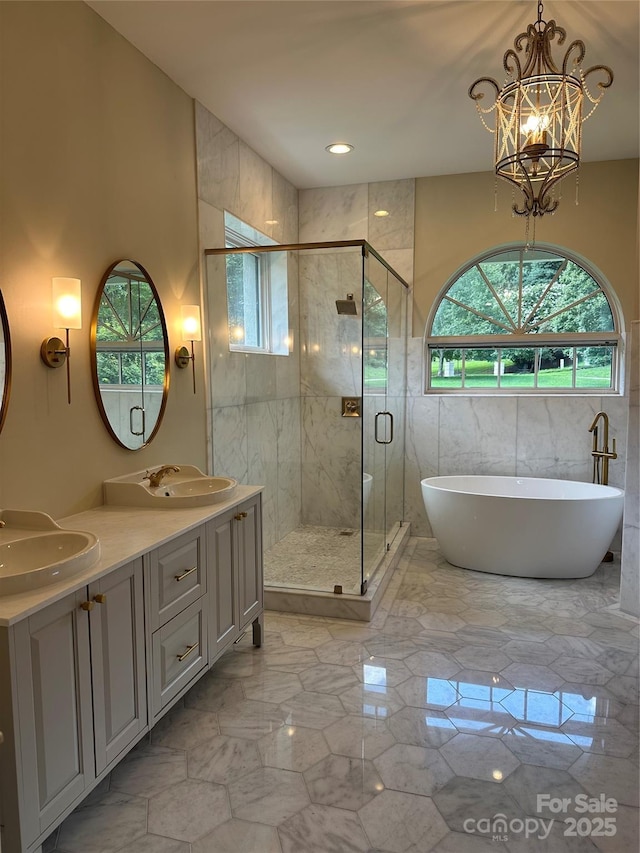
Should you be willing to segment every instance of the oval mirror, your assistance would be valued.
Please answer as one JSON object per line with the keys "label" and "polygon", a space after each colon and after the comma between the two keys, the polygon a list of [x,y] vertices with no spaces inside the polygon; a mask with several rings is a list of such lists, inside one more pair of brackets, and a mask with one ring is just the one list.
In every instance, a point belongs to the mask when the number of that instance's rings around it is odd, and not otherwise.
{"label": "oval mirror", "polygon": [[139,263],[129,260],[119,260],[106,271],[97,294],[91,325],[91,363],[97,402],[104,422],[115,441],[126,449],[137,450],[150,443],[159,429],[166,404],[169,382],[169,345],[165,321],[158,293],[147,271]]}
{"label": "oval mirror", "polygon": [[5,308],[2,292],[0,290],[0,432],[6,416],[11,384],[11,351],[8,319]]}

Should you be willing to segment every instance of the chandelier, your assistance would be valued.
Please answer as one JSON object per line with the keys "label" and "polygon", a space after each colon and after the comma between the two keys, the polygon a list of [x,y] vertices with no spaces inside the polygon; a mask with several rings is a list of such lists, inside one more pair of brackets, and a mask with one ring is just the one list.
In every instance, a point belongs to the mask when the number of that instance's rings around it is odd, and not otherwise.
{"label": "chandelier", "polygon": [[[583,72],[582,65],[586,50],[583,40],[574,40],[568,47],[560,65],[556,64],[552,55],[552,42],[563,45],[567,32],[553,21],[543,21],[543,3],[538,1],[538,19],[514,39],[514,46],[505,52],[503,62],[507,77],[501,89],[493,78],[481,77],[469,87],[469,96],[474,100],[484,127],[495,135],[495,173],[522,191],[524,198],[521,205],[514,201],[513,210],[518,215],[539,217],[556,210],[559,200],[555,193],[556,184],[580,166],[582,123],[593,114],[606,90],[613,83],[613,72],[605,65],[596,65]],[[592,74],[599,75],[595,97],[588,89],[587,80]],[[484,87],[494,96],[494,103],[483,107]],[[490,128],[485,117],[495,111],[495,129]]]}

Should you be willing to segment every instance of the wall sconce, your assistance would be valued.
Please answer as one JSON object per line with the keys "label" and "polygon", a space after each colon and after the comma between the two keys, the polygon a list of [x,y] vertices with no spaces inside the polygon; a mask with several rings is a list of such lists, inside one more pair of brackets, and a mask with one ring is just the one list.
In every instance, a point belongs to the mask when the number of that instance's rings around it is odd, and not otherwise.
{"label": "wall sconce", "polygon": [[178,367],[182,369],[186,368],[190,361],[192,366],[193,384],[193,393],[196,393],[194,341],[202,341],[201,328],[200,309],[199,305],[183,305],[181,308],[181,327],[182,337],[190,342],[191,346],[191,353],[185,346],[181,346],[176,349],[175,356],[175,361]]}
{"label": "wall sconce", "polygon": [[40,352],[42,361],[50,368],[59,368],[66,363],[67,373],[67,391],[68,403],[71,404],[70,362],[69,329],[82,329],[81,304],[81,279],[62,277],[53,277],[52,283],[53,322],[54,328],[65,329],[66,333],[66,339],[64,343],[59,337],[46,337],[42,343]]}

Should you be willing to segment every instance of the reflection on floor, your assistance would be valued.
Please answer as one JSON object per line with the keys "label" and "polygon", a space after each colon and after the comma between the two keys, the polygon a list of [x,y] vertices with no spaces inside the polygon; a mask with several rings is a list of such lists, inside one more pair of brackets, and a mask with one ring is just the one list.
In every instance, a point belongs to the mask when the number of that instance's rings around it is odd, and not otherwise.
{"label": "reflection on floor", "polygon": [[615,611],[619,577],[618,564],[603,564],[593,577],[573,582],[509,578],[457,569],[444,562],[432,540],[412,538],[371,624],[273,613],[267,614],[265,647],[256,651],[248,641],[233,647],[64,824],[43,849],[69,853],[371,853],[636,853],[638,848],[638,622]]}

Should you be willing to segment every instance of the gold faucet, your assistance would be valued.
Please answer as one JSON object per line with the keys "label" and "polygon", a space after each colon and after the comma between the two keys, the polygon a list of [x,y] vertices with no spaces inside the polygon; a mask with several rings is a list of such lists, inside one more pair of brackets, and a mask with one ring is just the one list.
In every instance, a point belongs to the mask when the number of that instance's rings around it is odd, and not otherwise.
{"label": "gold faucet", "polygon": [[[599,411],[596,415],[589,429],[593,434],[593,445],[591,454],[593,458],[593,483],[608,485],[608,472],[609,460],[617,458],[615,437],[612,443],[612,451],[609,451],[608,442],[609,419],[607,414],[603,411]],[[603,420],[603,444],[602,449],[598,449],[598,427],[597,425],[599,420]]]}
{"label": "gold faucet", "polygon": [[181,468],[171,465],[164,466],[154,472],[150,472],[147,470],[143,479],[148,479],[150,487],[155,488],[159,486],[166,475],[172,472],[178,473]]}

